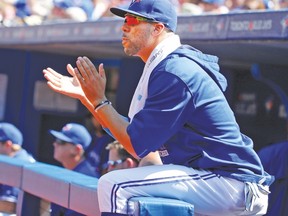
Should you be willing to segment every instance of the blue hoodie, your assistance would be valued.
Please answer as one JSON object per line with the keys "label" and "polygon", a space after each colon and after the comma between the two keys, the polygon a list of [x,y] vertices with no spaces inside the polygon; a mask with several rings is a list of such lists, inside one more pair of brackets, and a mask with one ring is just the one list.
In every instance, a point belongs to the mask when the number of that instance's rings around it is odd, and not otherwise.
{"label": "blue hoodie", "polygon": [[179,48],[164,59],[155,67],[150,76],[148,86],[148,95],[143,109],[136,114],[127,129],[132,144],[138,156],[142,157],[146,156],[149,152],[158,150],[164,164],[175,164],[187,166],[192,168],[209,170],[217,174],[242,181],[257,182],[264,181],[264,184],[270,185],[274,179],[264,171],[259,158],[253,148],[253,141],[248,137],[242,134],[236,121],[233,113],[223,93],[227,86],[226,78],[219,72],[218,57],[204,54],[190,46],[185,45]]}

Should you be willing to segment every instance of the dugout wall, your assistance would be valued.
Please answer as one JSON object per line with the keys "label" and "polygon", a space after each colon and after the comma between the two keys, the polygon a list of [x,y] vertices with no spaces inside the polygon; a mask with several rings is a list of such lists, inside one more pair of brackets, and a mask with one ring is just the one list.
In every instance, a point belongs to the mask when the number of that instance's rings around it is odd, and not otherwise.
{"label": "dugout wall", "polygon": [[[9,28],[0,28],[0,55],[1,59],[0,70],[0,121],[7,121],[13,123],[23,131],[25,140],[24,147],[29,151],[41,162],[56,163],[52,158],[52,139],[46,131],[51,128],[59,129],[67,122],[73,122],[85,123],[87,111],[78,101],[52,92],[47,86],[41,70],[46,67],[51,67],[66,74],[66,63],[74,63],[78,55],[86,55],[94,60],[95,65],[104,62],[109,78],[107,94],[120,114],[126,115],[133,91],[141,74],[144,64],[138,59],[125,56],[121,44],[121,35],[120,28],[123,20],[113,19],[104,19],[96,22],[58,24],[53,25]],[[226,93],[225,93],[239,123],[241,130],[254,139],[256,151],[266,145],[286,138],[287,133],[286,128],[286,102],[288,71],[288,45],[287,41],[288,11],[266,11],[261,12],[221,15],[217,15],[186,17],[180,17],[177,32],[182,39],[182,43],[189,44],[206,53],[217,55],[220,59],[221,72],[227,77],[229,85]],[[254,76],[252,72],[255,65],[265,78],[273,82],[273,86]],[[279,87],[284,94],[284,98],[279,95]]]}

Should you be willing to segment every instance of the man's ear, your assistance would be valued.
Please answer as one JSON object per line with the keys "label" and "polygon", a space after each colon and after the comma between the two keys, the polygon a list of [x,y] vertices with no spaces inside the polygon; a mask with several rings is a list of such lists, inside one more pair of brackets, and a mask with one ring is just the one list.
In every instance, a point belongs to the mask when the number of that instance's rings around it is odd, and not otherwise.
{"label": "man's ear", "polygon": [[4,142],[4,145],[7,147],[11,147],[13,144],[11,140],[8,140]]}
{"label": "man's ear", "polygon": [[75,147],[75,149],[77,153],[78,154],[82,152],[84,152],[84,150],[81,144],[76,144]]}
{"label": "man's ear", "polygon": [[165,28],[164,24],[160,23],[156,23],[152,26],[154,26],[154,30],[153,33],[154,35],[158,35],[162,33],[163,32]]}
{"label": "man's ear", "polygon": [[127,158],[125,161],[127,164],[128,168],[130,168],[137,167],[137,163],[131,158]]}

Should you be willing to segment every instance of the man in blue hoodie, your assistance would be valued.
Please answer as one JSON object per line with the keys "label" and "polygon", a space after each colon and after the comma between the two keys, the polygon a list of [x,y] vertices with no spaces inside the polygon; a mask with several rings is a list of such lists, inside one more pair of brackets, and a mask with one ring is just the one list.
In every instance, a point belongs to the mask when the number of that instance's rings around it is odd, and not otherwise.
{"label": "man in blue hoodie", "polygon": [[[22,147],[23,141],[23,136],[21,131],[14,125],[10,123],[6,122],[0,122],[0,154],[5,155],[9,157],[19,159],[30,162],[35,162],[35,158]],[[0,184],[0,216],[16,215],[16,207],[19,193],[20,189],[12,186]],[[0,174],[5,175],[5,172]]]}
{"label": "man in blue hoodie", "polygon": [[73,78],[69,79],[50,68],[44,69],[44,76],[48,81],[48,85],[57,92],[79,99],[100,123],[105,128],[124,146],[126,150],[136,158],[141,159],[154,152],[158,152],[150,160],[158,160],[157,156],[161,158],[163,165],[141,167],[133,169],[118,170],[104,175],[100,178],[98,188],[99,205],[102,215],[126,215],[128,210],[127,204],[129,199],[136,196],[147,196],[172,198],[182,200],[195,205],[195,214],[206,215],[264,215],[267,210],[269,187],[274,178],[265,172],[259,158],[253,148],[253,141],[241,133],[232,111],[223,93],[227,85],[225,77],[219,72],[218,57],[204,54],[190,46],[182,45],[176,32],[177,22],[177,14],[173,5],[169,0],[133,0],[128,9],[114,8],[110,9],[112,13],[125,19],[122,28],[122,43],[125,53],[130,56],[138,56],[145,62],[145,66],[132,100],[130,107],[128,120],[119,115],[105,95],[106,79],[102,63],[97,69],[87,57],[78,57],[75,69],[69,63],[66,68]]}
{"label": "man in blue hoodie", "polygon": [[[64,168],[90,176],[97,178],[99,177],[97,170],[92,165],[85,157],[85,152],[89,145],[91,144],[92,138],[90,134],[86,128],[82,125],[77,123],[67,123],[62,127],[61,131],[53,130],[49,130],[49,132],[55,139],[53,143],[54,149],[54,153],[53,155],[54,159],[61,163]],[[54,203],[51,203],[51,209],[50,216],[83,216],[83,214],[74,211],[63,207]]]}

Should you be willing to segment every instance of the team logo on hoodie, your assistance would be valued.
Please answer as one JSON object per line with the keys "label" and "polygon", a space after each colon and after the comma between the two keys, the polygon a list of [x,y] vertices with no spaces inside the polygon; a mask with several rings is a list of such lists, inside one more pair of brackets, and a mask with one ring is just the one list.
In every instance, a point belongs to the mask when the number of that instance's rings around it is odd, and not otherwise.
{"label": "team logo on hoodie", "polygon": [[164,145],[163,146],[162,145],[158,151],[160,156],[160,157],[164,157],[169,156],[169,153],[166,147]]}

